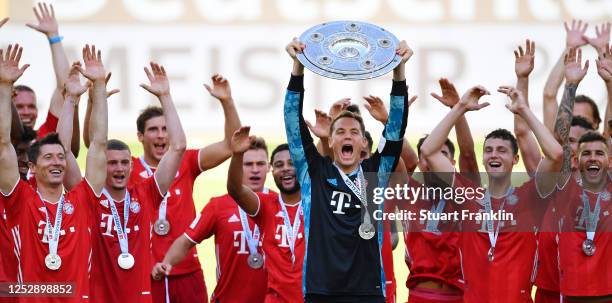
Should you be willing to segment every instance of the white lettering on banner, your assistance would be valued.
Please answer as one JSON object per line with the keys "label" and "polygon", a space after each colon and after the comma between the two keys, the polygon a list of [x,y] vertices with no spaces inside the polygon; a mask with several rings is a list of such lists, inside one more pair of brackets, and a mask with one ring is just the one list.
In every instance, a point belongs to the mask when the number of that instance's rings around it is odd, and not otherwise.
{"label": "white lettering on banner", "polygon": [[130,14],[136,18],[145,21],[171,21],[180,18],[185,12],[185,8],[183,1],[167,0],[131,0],[125,1],[123,3]]}
{"label": "white lettering on banner", "polygon": [[416,21],[440,21],[444,16],[444,8],[442,0],[429,0],[425,1],[421,0],[389,0],[390,7],[397,15],[405,19]]}
{"label": "white lettering on banner", "polygon": [[350,1],[344,0],[329,0],[324,2],[323,13],[324,16],[329,16],[330,18],[342,20],[346,19],[357,20],[362,20],[374,17],[376,13],[380,8],[381,3],[380,1],[364,0],[354,0]]}
{"label": "white lettering on banner", "polygon": [[262,15],[262,5],[261,0],[195,0],[195,5],[198,12],[208,20],[222,22],[240,20],[249,21],[259,19]]}
{"label": "white lettering on banner", "polygon": [[[73,20],[81,19],[90,17],[96,14],[107,4],[107,0],[57,0],[53,2],[55,11],[58,19]],[[29,4],[28,1],[21,1],[19,2],[29,6],[33,5],[31,3],[36,3],[36,1],[32,1],[31,0]]]}

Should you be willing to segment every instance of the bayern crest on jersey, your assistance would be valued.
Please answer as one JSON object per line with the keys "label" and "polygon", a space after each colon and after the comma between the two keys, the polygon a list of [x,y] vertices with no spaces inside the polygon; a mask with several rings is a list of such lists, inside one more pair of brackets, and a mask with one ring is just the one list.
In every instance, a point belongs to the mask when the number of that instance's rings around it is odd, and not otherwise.
{"label": "bayern crest on jersey", "polygon": [[66,202],[63,207],[63,210],[65,214],[69,215],[73,214],[74,210],[74,205],[72,203],[68,202]]}
{"label": "bayern crest on jersey", "polygon": [[130,204],[130,211],[135,214],[139,213],[141,208],[139,202],[137,201],[132,201]]}

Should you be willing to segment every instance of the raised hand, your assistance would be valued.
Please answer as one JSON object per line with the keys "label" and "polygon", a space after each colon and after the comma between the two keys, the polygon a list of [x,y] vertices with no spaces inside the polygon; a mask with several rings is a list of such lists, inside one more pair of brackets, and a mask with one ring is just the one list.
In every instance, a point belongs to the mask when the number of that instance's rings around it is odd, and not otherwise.
{"label": "raised hand", "polygon": [[599,75],[606,83],[610,83],[612,80],[612,47],[605,46],[599,58],[596,62],[597,70]]}
{"label": "raised hand", "polygon": [[479,103],[480,98],[485,95],[490,95],[489,91],[482,86],[474,86],[467,91],[461,98],[459,103],[463,106],[466,111],[476,111],[481,109],[490,105],[489,102]]}
{"label": "raised hand", "polygon": [[242,153],[246,152],[249,148],[251,144],[255,139],[255,136],[249,136],[250,126],[243,126],[236,130],[233,134],[230,143],[232,153]]}
{"label": "raised hand", "polygon": [[164,276],[165,276],[169,275],[172,268],[172,265],[165,263],[158,263],[153,267],[151,275],[154,280],[159,280]]}
{"label": "raised hand", "polygon": [[498,92],[505,94],[512,100],[511,104],[506,104],[505,107],[515,114],[519,114],[521,110],[528,108],[527,104],[521,92],[515,88],[510,86],[501,86],[498,88]]}
{"label": "raised hand", "polygon": [[1,20],[0,21],[0,27],[1,27],[9,21],[9,17],[6,17]]}
{"label": "raised hand", "polygon": [[332,118],[324,112],[315,108],[316,125],[315,123],[314,127],[309,121],[305,121],[308,127],[318,138],[322,139],[329,138],[331,129]]}
{"label": "raised hand", "polygon": [[410,48],[405,40],[402,40],[396,49],[396,54],[402,56],[401,63],[399,64],[403,64],[407,62],[414,53],[412,49]]}
{"label": "raised hand", "polygon": [[588,42],[586,38],[585,33],[588,27],[588,22],[583,24],[582,20],[572,20],[570,28],[567,23],[568,22],[564,22],[564,26],[566,31],[566,47],[571,48],[576,48],[587,44]]}
{"label": "raised hand", "polygon": [[515,57],[515,72],[518,78],[527,78],[534,68],[535,46],[535,42],[531,41],[528,38],[526,41],[525,52],[520,45],[517,50],[514,51]]}
{"label": "raised hand", "polygon": [[573,84],[577,85],[583,79],[587,72],[589,64],[589,62],[587,59],[583,69],[582,64],[582,54],[581,49],[571,48],[565,56],[565,61],[564,59],[565,67],[565,78],[567,84]]}
{"label": "raised hand", "polygon": [[346,109],[351,103],[350,104],[351,99],[349,98],[342,98],[335,102],[334,102],[330,108],[329,113],[328,115],[333,119],[341,113],[346,110]]}
{"label": "raised hand", "polygon": [[388,120],[388,112],[385,106],[383,101],[377,96],[370,95],[362,97],[368,102],[363,104],[373,118],[381,123],[386,124]]}
{"label": "raised hand", "polygon": [[0,49],[0,83],[7,84],[12,86],[15,81],[20,78],[23,73],[29,66],[29,64],[25,64],[20,69],[19,64],[23,49],[17,44],[13,45],[9,45],[5,53],[3,49]]}
{"label": "raised hand", "polygon": [[38,10],[35,6],[33,9],[34,13],[38,22],[38,25],[29,23],[25,25],[29,27],[44,34],[49,38],[54,37],[58,35],[58,24],[56,19],[54,10],[53,5],[45,3],[38,3]]}
{"label": "raised hand", "polygon": [[78,62],[74,62],[71,68],[67,79],[64,86],[64,90],[65,96],[73,96],[77,105],[78,103],[79,97],[88,89],[88,85],[81,84],[80,79],[79,67],[81,67],[81,63],[77,61]]}
{"label": "raised hand", "polygon": [[220,101],[227,101],[232,99],[230,85],[228,81],[222,75],[216,74],[211,77],[212,81],[212,87],[204,83],[205,88],[210,94],[210,95],[214,97]]}
{"label": "raised hand", "polygon": [[441,78],[439,81],[440,89],[441,87],[442,96],[438,95],[435,93],[431,93],[431,96],[439,101],[446,106],[451,108],[459,102],[460,98],[454,84],[449,81],[449,80],[445,78]]}
{"label": "raised hand", "polygon": [[610,39],[610,32],[612,24],[608,22],[601,24],[601,27],[595,25],[596,37],[594,38],[585,37],[590,45],[597,49],[598,52],[602,52],[606,50],[608,46]]}
{"label": "raised hand", "polygon": [[82,53],[85,66],[85,70],[81,66],[77,66],[77,68],[81,73],[86,78],[93,82],[105,80],[106,74],[102,61],[101,56],[101,51],[96,49],[95,45],[86,45],[83,49]]}
{"label": "raised hand", "polygon": [[150,85],[144,84],[140,84],[140,86],[152,94],[159,98],[163,96],[167,96],[170,94],[169,83],[166,72],[163,66],[157,64],[153,62],[150,63],[152,74],[147,67],[143,68],[150,82]]}
{"label": "raised hand", "polygon": [[285,50],[294,61],[298,61],[297,56],[297,54],[302,52],[305,49],[306,45],[299,40],[300,39],[294,37],[292,41],[286,46]]}

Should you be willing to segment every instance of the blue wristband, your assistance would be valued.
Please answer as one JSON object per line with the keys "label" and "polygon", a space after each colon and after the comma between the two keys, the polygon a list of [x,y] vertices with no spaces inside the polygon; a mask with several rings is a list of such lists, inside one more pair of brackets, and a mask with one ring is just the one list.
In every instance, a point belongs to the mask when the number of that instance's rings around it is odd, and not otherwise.
{"label": "blue wristband", "polygon": [[62,41],[64,37],[62,36],[57,36],[53,37],[48,39],[48,40],[50,44],[54,44]]}

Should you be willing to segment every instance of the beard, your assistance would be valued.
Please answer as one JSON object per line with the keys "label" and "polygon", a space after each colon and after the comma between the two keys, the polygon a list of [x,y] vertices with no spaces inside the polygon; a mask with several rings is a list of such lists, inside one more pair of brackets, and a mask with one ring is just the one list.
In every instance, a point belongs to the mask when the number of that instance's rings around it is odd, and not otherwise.
{"label": "beard", "polygon": [[300,186],[299,182],[296,181],[294,185],[290,188],[287,188],[283,186],[281,181],[279,179],[278,182],[275,178],[275,183],[277,187],[282,194],[286,194],[289,195],[294,194],[300,190]]}

